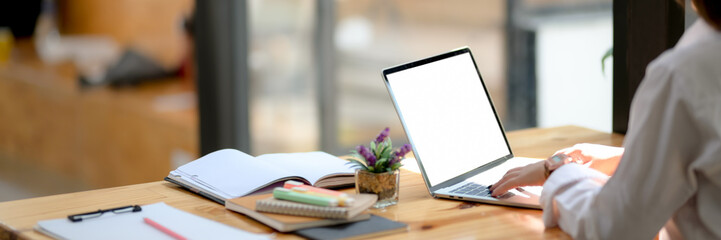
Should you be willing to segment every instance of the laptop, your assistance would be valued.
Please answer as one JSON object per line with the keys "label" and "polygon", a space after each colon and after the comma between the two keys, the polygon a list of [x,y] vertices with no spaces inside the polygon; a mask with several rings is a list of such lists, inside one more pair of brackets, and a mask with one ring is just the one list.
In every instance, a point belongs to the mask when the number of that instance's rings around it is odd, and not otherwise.
{"label": "laptop", "polygon": [[536,209],[540,209],[539,196],[541,191],[540,187],[527,187],[515,189],[497,198],[491,197],[488,187],[499,180],[510,169],[538,161],[538,159],[522,158],[514,157],[490,96],[469,48],[465,47],[435,56],[389,68],[383,70],[384,81],[409,140],[413,148],[419,169],[430,195],[434,197]]}

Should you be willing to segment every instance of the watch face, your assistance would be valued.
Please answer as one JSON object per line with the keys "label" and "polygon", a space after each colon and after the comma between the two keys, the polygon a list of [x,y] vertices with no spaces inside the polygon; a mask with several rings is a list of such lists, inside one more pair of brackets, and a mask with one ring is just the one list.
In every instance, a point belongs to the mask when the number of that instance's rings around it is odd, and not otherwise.
{"label": "watch face", "polygon": [[550,170],[554,170],[559,167],[565,164],[567,159],[569,158],[569,156],[565,154],[561,153],[559,154],[557,154],[549,158],[549,168]]}

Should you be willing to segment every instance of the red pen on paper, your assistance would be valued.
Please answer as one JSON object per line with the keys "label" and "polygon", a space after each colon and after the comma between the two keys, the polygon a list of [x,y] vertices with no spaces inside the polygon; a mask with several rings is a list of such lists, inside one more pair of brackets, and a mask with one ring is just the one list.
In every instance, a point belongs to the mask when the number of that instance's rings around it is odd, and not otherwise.
{"label": "red pen on paper", "polygon": [[145,219],[144,217],[144,222],[157,229],[174,238],[178,240],[186,240],[188,239],[184,237],[167,228],[152,220],[146,217]]}

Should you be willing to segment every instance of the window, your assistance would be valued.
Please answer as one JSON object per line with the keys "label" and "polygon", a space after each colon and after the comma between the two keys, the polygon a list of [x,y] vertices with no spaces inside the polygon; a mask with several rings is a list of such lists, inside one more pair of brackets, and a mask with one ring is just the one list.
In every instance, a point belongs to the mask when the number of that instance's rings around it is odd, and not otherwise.
{"label": "window", "polygon": [[252,150],[254,154],[281,152],[310,151],[318,148],[319,132],[317,103],[315,97],[316,73],[314,69],[313,54],[315,2],[300,0],[259,0],[248,2],[249,16],[249,57],[250,83],[249,117],[251,133]]}
{"label": "window", "polygon": [[[507,130],[539,126],[544,127],[573,124],[604,131],[611,131],[612,63],[607,59],[604,70],[601,59],[612,46],[612,0],[573,1],[559,0],[490,0],[486,1],[456,0],[444,1],[378,0],[330,1],[331,9],[319,10],[319,2],[296,0],[257,0],[248,2],[250,91],[249,114],[253,153],[305,151],[320,149],[336,154],[345,154],[356,145],[365,144],[385,127],[390,127],[393,140],[398,143],[407,142],[399,120],[383,83],[381,69],[444,52],[463,46],[470,46],[499,114]],[[319,52],[332,54],[331,78],[335,99],[321,104],[318,97],[322,90],[318,86],[323,69],[316,66]],[[322,16],[333,16],[332,43],[323,46],[316,44],[320,29],[317,20]],[[333,126],[322,126],[320,107],[324,104],[334,107]],[[331,133],[336,144],[322,147],[323,132]]]}

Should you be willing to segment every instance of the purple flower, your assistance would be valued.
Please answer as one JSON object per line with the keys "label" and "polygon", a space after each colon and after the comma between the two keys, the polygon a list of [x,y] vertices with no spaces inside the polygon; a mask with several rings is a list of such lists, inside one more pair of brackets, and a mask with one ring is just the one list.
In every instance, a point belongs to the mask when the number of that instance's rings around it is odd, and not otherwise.
{"label": "purple flower", "polygon": [[387,127],[376,137],[375,142],[376,144],[381,143],[385,141],[385,140],[389,135],[389,131],[390,131],[388,127]]}
{"label": "purple flower", "polygon": [[370,150],[370,149],[363,145],[358,145],[356,148],[356,150],[360,156],[361,155],[365,160],[367,165],[370,166],[374,166],[377,159],[376,158],[372,153]]}
{"label": "purple flower", "polygon": [[394,157],[393,158],[390,162],[389,165],[392,165],[398,162],[408,153],[412,150],[412,149],[411,145],[407,144],[404,144],[398,151],[394,153]]}

